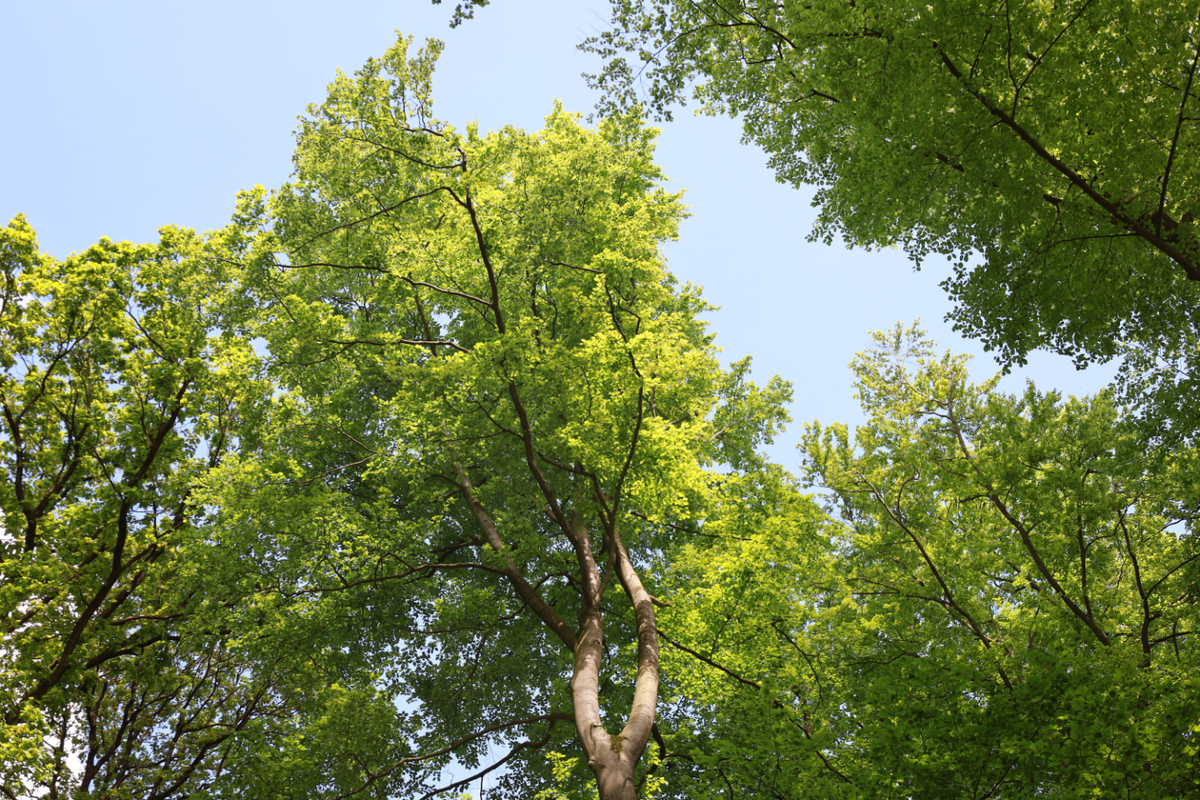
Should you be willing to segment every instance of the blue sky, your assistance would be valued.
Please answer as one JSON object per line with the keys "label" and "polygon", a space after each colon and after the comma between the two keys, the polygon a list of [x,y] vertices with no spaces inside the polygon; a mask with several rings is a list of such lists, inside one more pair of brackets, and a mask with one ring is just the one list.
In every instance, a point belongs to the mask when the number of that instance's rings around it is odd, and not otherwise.
{"label": "blue sky", "polygon": [[[0,126],[0,223],[23,212],[38,231],[41,249],[60,258],[102,237],[149,242],[164,223],[211,230],[226,223],[237,191],[259,183],[271,188],[287,180],[296,118],[309,103],[320,102],[337,66],[350,73],[395,41],[395,31],[446,42],[434,81],[435,114],[458,127],[477,119],[484,130],[509,125],[536,130],[557,97],[568,110],[590,111],[596,99],[579,73],[598,70],[598,61],[575,46],[607,23],[605,0],[500,0],[457,29],[447,27],[456,0],[435,7],[427,0],[313,2],[262,0],[184,4],[139,2],[7,2],[3,5],[6,33],[0,68],[5,78],[6,125]],[[942,320],[951,306],[938,284],[947,274],[943,263],[930,263],[919,273],[900,251],[867,252],[805,242],[815,214],[808,193],[776,184],[761,150],[740,143],[740,126],[734,120],[693,116],[688,108],[663,128],[657,157],[674,189],[683,188],[693,214],[666,252],[675,275],[705,287],[706,298],[723,308],[711,317],[727,359],[752,354],[760,383],[777,372],[796,384],[793,428],[770,452],[789,469],[799,467],[793,449],[804,421],[859,421],[846,363],[870,342],[869,331],[920,318],[942,347],[975,354],[974,371],[979,380],[996,370],[977,343],[961,340]],[[1018,392],[1028,376],[1040,386],[1077,394],[1094,391],[1113,374],[1103,367],[1078,374],[1066,359],[1042,354],[1002,385]]]}

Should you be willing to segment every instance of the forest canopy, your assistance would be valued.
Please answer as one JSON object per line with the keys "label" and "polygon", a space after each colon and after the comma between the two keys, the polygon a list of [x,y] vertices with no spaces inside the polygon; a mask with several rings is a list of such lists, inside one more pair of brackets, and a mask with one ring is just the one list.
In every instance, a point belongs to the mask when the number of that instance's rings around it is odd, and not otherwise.
{"label": "forest canopy", "polygon": [[1188,438],[1200,425],[1194,385],[1200,370],[1197,309],[1200,305],[1200,243],[1194,221],[1200,210],[1200,100],[1200,4],[1195,0],[951,1],[934,3],[887,0],[816,0],[812,2],[613,0],[612,25],[582,45],[605,60],[590,82],[605,93],[601,112],[638,107],[663,118],[691,97],[707,112],[739,116],[746,140],[762,148],[781,183],[813,186],[819,215],[812,239],[870,248],[901,246],[918,265],[940,255],[953,262],[953,274],[942,283],[955,305],[948,316],[962,334],[981,340],[1007,368],[1041,348],[1071,356],[1079,366],[1119,358],[1124,366],[1118,382],[1125,401],[1139,405],[1149,436]]}
{"label": "forest canopy", "polygon": [[[405,40],[334,83],[300,120],[289,183],[242,192],[228,226],[205,234],[166,226],[155,245],[105,241],[61,261],[43,253],[22,216],[0,233],[0,446],[3,529],[0,538],[0,793],[9,798],[459,798],[488,782],[488,798],[1187,797],[1200,785],[1198,460],[1189,432],[1189,355],[1146,310],[1159,301],[1187,342],[1194,312],[1187,235],[1188,159],[1159,160],[1156,110],[1120,136],[1103,132],[1077,146],[1138,162],[1162,186],[1158,221],[1128,200],[1106,210],[987,107],[987,100],[1045,140],[1068,111],[1072,57],[1103,79],[1109,58],[1143,58],[1156,86],[1146,108],[1180,102],[1173,149],[1191,148],[1193,53],[1145,43],[1147,23],[1087,1],[1067,9],[1028,4],[872,8],[862,2],[767,5],[617,3],[617,27],[591,43],[612,61],[601,79],[614,103],[594,128],[555,105],[539,131],[458,129],[432,115],[432,77],[441,43]],[[795,476],[763,453],[789,422],[790,382],[753,383],[750,358],[722,361],[700,289],[675,278],[661,253],[687,210],[654,161],[655,139],[617,50],[656,41],[645,53],[652,110],[665,114],[694,77],[709,107],[741,112],[785,175],[822,185],[822,235],[956,257],[959,307],[999,327],[968,328],[1018,362],[1032,347],[1059,347],[1085,360],[1124,355],[1123,388],[1076,399],[1030,385],[1015,395],[970,378],[965,357],[939,352],[917,325],[881,331],[850,366],[866,422],[806,425]],[[997,320],[967,289],[997,274],[1010,315]],[[1078,298],[1063,273],[1092,275],[1096,316],[1063,310]],[[1006,58],[1025,72],[1016,94],[1000,98]],[[1147,15],[1192,36],[1176,4]],[[974,67],[965,83],[949,69],[974,42]],[[1052,145],[1061,165],[1087,160],[1063,140]]]}

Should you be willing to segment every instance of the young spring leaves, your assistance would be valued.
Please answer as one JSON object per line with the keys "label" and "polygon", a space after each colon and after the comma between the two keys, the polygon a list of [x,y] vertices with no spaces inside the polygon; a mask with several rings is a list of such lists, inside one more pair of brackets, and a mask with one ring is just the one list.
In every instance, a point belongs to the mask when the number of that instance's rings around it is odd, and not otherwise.
{"label": "young spring leaves", "polygon": [[675,550],[661,580],[673,602],[660,618],[671,681],[664,715],[674,723],[662,757],[669,785],[686,797],[895,797],[1188,796],[1200,780],[1195,763],[1197,582],[1200,578],[1194,452],[1146,453],[1108,392],[1078,400],[1029,389],[1018,398],[969,383],[963,357],[936,357],[918,330],[877,335],[877,348],[860,355],[852,367],[867,420],[851,441],[846,426],[811,427],[804,441],[809,480],[826,488],[825,505],[840,522],[825,517],[783,476],[732,481],[696,539]]}
{"label": "young spring leaves", "polygon": [[829,505],[846,523],[845,535],[834,542],[846,599],[827,615],[840,640],[835,653],[841,704],[853,715],[841,726],[835,751],[843,768],[870,797],[897,790],[916,797],[935,793],[1037,796],[1051,792],[1142,797],[1183,796],[1200,780],[1188,747],[1198,706],[1192,683],[1196,662],[1196,585],[1200,560],[1195,531],[1194,453],[1145,453],[1108,391],[1083,400],[1038,392],[1032,385],[1019,398],[968,383],[964,357],[936,357],[920,332],[897,328],[854,362],[857,389],[870,421],[856,431],[853,447],[844,426],[813,427],[804,441],[812,479],[833,489]]}
{"label": "young spring leaves", "polygon": [[420,706],[419,725],[388,753],[348,746],[346,792],[357,782],[379,791],[428,791],[452,756],[467,767],[522,766],[501,778],[514,791],[536,792],[545,759],[529,753],[568,734],[571,724],[604,799],[636,797],[639,761],[651,736],[660,679],[652,575],[644,570],[704,500],[712,468],[757,464],[752,450],[784,421],[788,387],[778,380],[762,391],[745,380],[745,364],[726,376],[699,315],[707,307],[692,287],[680,287],[666,270],[657,245],[673,236],[684,212],[679,196],[662,191],[652,159],[654,132],[635,117],[617,117],[590,131],[556,108],[540,133],[458,131],[432,117],[430,87],[436,42],[410,60],[403,40],[352,78],[339,74],[322,106],[311,107],[298,132],[295,180],[269,199],[248,195],[242,214],[261,226],[251,273],[278,386],[275,420],[259,446],[211,487],[226,516],[217,536],[233,551],[253,554],[258,590],[277,598],[279,614],[314,597],[344,614],[330,635],[314,623],[288,642],[344,661],[346,676]]}
{"label": "young spring leaves", "polygon": [[31,226],[18,216],[0,235],[3,283],[0,305],[0,457],[6,479],[0,482],[4,534],[0,539],[0,617],[5,667],[0,671],[1,753],[4,765],[0,785],[7,796],[128,793],[128,797],[168,797],[201,779],[226,750],[228,737],[273,705],[212,630],[192,626],[206,584],[186,579],[189,531],[198,516],[189,499],[197,475],[219,463],[238,438],[243,408],[263,388],[253,380],[251,349],[236,336],[226,272],[200,257],[202,241],[189,231],[164,227],[159,244],[139,246],[105,240],[61,262],[39,254]]}

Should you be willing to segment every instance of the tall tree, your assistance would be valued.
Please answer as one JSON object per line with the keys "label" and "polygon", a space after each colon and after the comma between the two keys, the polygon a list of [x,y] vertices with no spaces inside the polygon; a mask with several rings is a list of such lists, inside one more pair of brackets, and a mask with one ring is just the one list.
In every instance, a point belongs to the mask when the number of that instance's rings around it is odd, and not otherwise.
{"label": "tall tree", "polygon": [[1062,2],[956,0],[935,3],[856,0],[760,2],[756,0],[614,0],[613,26],[583,45],[608,61],[593,83],[606,92],[602,113],[643,104],[666,118],[693,85],[704,110],[742,116],[746,138],[764,148],[780,182],[815,185],[820,214],[812,239],[842,237],[852,246],[903,246],[916,262],[943,254],[955,263],[944,285],[957,305],[950,315],[959,330],[983,340],[1005,366],[1022,362],[1031,349],[1049,348],[1073,357],[1080,366],[1122,355],[1129,359],[1123,377],[1129,396],[1150,401],[1145,410],[1157,434],[1191,435],[1200,423],[1200,402],[1191,387],[1200,370],[1197,328],[1200,303],[1200,245],[1194,221],[1200,201],[1200,100],[1200,2],[1190,0],[1073,0]]}
{"label": "tall tree", "polygon": [[[839,524],[823,522],[777,492],[761,492],[767,512],[728,514],[711,530],[722,538],[698,539],[676,557],[663,583],[673,604],[660,621],[680,655],[669,663],[708,722],[690,735],[668,739],[669,759],[690,797],[778,797],[789,796],[1030,798],[1052,796],[1186,797],[1196,792],[1200,701],[1195,682],[1200,579],[1195,452],[1144,453],[1108,391],[1082,400],[1028,389],[1018,397],[968,382],[965,357],[937,356],[918,332],[897,330],[877,337],[877,348],[860,355],[852,367],[867,420],[851,438],[844,425],[812,426],[804,439],[810,480],[827,488],[825,503]],[[746,759],[744,742],[755,742],[754,759]]]}
{"label": "tall tree", "polygon": [[139,246],[105,240],[61,262],[39,253],[33,230],[21,216],[0,233],[0,441],[2,532],[0,539],[0,617],[3,663],[0,679],[0,792],[7,796],[69,797],[73,792],[158,798],[179,797],[195,789],[227,747],[229,736],[272,707],[266,684],[243,681],[247,666],[209,629],[192,623],[201,600],[212,602],[201,578],[190,577],[186,546],[198,513],[188,500],[199,474],[219,463],[236,441],[244,408],[263,387],[252,379],[250,347],[235,332],[226,283],[231,275],[198,256],[202,241],[189,231],[164,227],[159,244]]}
{"label": "tall tree", "polygon": [[1078,400],[1028,388],[1019,397],[996,392],[995,380],[971,386],[962,357],[937,357],[918,332],[897,329],[855,362],[856,387],[871,421],[857,432],[853,449],[844,427],[813,428],[805,441],[813,476],[833,490],[830,506],[847,522],[845,588],[854,601],[840,609],[848,702],[864,725],[860,735],[844,728],[849,750],[867,785],[900,784],[919,796],[945,785],[959,796],[1043,796],[1046,792],[1144,797],[1185,796],[1198,786],[1193,728],[1200,700],[1190,678],[1200,660],[1196,647],[1200,561],[1196,525],[1200,502],[1193,480],[1195,451],[1144,452],[1109,392]]}
{"label": "tall tree", "polygon": [[[270,198],[248,197],[242,213],[260,224],[252,270],[279,396],[270,430],[210,485],[224,516],[212,533],[224,551],[248,556],[235,571],[278,610],[304,608],[308,598],[324,597],[339,609],[338,633],[299,614],[273,614],[282,646],[341,659],[340,681],[353,680],[384,709],[397,698],[420,706],[415,725],[381,751],[348,743],[329,755],[336,766],[311,788],[429,796],[457,788],[507,763],[526,765],[502,778],[514,794],[536,792],[539,748],[562,739],[571,725],[604,800],[636,797],[640,760],[652,736],[660,679],[652,563],[689,519],[700,514],[716,470],[750,471],[761,465],[754,448],[784,421],[789,387],[777,379],[761,391],[746,380],[747,361],[723,371],[699,314],[708,308],[692,286],[680,287],[666,269],[658,245],[674,236],[683,211],[679,196],[662,191],[652,157],[655,132],[635,117],[615,117],[591,131],[557,108],[539,133],[458,131],[432,117],[430,83],[438,42],[409,60],[403,40],[352,78],[339,74],[322,105],[311,107],[298,132],[294,180]],[[444,787],[433,782],[451,758],[479,772]]]}

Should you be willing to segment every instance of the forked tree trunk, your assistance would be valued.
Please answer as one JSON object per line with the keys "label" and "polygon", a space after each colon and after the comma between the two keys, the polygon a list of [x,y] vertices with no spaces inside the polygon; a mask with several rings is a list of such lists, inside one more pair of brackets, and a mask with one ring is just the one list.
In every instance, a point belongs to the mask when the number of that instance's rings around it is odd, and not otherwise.
{"label": "forked tree trunk", "polygon": [[598,696],[603,647],[603,618],[599,608],[598,574],[593,566],[591,579],[587,581],[583,607],[580,613],[580,628],[576,643],[572,689],[577,730],[597,782],[601,800],[636,800],[637,790],[634,772],[648,742],[654,720],[659,680],[659,647],[652,600],[635,572],[618,535],[614,535],[609,543],[616,553],[615,571],[634,607],[638,634],[638,670],[633,705],[625,726],[619,734],[610,734],[601,723]]}
{"label": "forked tree trunk", "polygon": [[[652,597],[643,586],[616,531],[606,531],[605,542],[611,565],[609,574],[602,583],[588,532],[575,511],[569,521],[556,504],[552,516],[558,521],[575,549],[582,586],[578,633],[573,632],[527,581],[509,555],[492,519],[480,503],[465,469],[456,463],[458,483],[488,545],[505,557],[504,574],[522,599],[575,656],[571,686],[577,731],[598,785],[600,800],[637,800],[635,769],[652,734],[659,682],[659,645]],[[638,640],[638,669],[633,703],[627,722],[619,734],[611,735],[600,720],[599,695],[600,672],[603,656],[603,618],[601,603],[608,581],[615,573],[634,608]]]}

